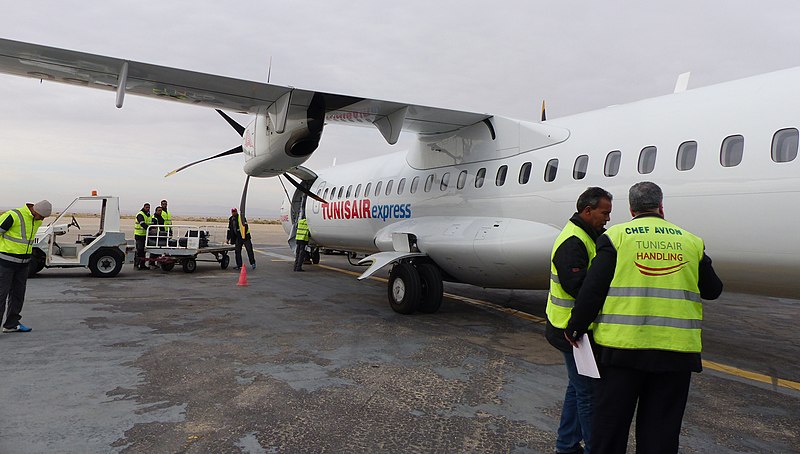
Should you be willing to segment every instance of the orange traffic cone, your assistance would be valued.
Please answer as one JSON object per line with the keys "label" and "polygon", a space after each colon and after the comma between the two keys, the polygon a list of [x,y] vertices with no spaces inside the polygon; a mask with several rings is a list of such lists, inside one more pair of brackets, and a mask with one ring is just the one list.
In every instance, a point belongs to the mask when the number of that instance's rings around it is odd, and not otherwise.
{"label": "orange traffic cone", "polygon": [[248,286],[247,278],[246,273],[246,266],[242,266],[241,269],[238,282],[237,285],[240,286]]}

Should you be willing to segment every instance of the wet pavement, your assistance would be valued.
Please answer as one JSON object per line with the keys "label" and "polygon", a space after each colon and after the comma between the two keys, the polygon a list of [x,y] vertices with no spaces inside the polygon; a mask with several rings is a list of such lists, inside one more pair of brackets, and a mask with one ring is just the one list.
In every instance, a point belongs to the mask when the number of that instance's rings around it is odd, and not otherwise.
{"label": "wet pavement", "polygon": [[[439,314],[403,316],[390,311],[384,281],[360,281],[333,268],[361,272],[342,256],[322,256],[322,266],[306,266],[306,273],[292,273],[288,250],[277,235],[258,245],[258,269],[247,272],[248,286],[237,286],[238,272],[201,261],[195,273],[132,270],[128,264],[115,279],[90,278],[86,270],[46,270],[29,282],[23,321],[35,330],[28,334],[0,334],[4,357],[0,400],[0,453],[76,452],[235,452],[258,453],[299,452],[552,452],[566,380],[561,357],[543,338],[544,327],[535,320],[544,315],[546,292],[479,289],[461,285],[446,285],[446,292],[480,301],[446,298]],[[730,294],[706,305],[703,359],[734,368],[732,373],[711,369],[695,375],[682,432],[681,453],[796,452],[800,442],[800,364],[800,349],[790,326],[800,311],[800,301]],[[771,378],[759,381],[746,374]]]}

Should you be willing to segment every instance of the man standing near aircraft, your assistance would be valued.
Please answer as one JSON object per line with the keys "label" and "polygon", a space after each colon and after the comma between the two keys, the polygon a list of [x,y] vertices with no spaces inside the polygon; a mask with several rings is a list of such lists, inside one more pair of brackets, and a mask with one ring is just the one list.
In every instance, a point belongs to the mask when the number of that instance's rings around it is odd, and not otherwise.
{"label": "man standing near aircraft", "polygon": [[20,323],[30,263],[35,235],[44,218],[50,215],[52,210],[51,202],[43,200],[34,204],[27,204],[17,209],[6,211],[0,218],[0,321],[6,312],[6,304],[8,309],[2,328],[3,333],[16,332],[30,332],[32,329]]}
{"label": "man standing near aircraft", "polygon": [[592,322],[596,323],[593,331],[601,377],[595,393],[590,444],[594,453],[625,453],[631,421],[635,410],[637,453],[677,453],[681,423],[688,395],[691,372],[701,372],[701,337],[702,299],[716,299],[722,291],[722,285],[705,253],[703,240],[664,219],[663,195],[659,186],[650,182],[640,182],[631,187],[629,193],[630,210],[633,220],[610,228],[597,240],[597,253],[576,301],[565,334],[574,346]]}
{"label": "man standing near aircraft", "polygon": [[298,221],[295,238],[296,244],[296,256],[294,266],[294,272],[303,271],[302,266],[306,257],[306,251],[305,249],[309,242],[310,236],[307,220],[304,212]]}
{"label": "man standing near aircraft", "polygon": [[[171,226],[172,222],[171,213],[167,210],[168,205],[168,201],[165,199],[160,202],[161,212],[161,216],[163,220],[163,225],[167,226]],[[166,227],[167,236],[171,236],[172,231],[170,227]]]}
{"label": "man standing near aircraft", "polygon": [[[243,218],[240,226],[238,209],[232,207],[228,228],[227,237],[230,244],[235,244],[235,257],[236,265],[235,270],[239,270],[243,264],[242,253],[242,246],[246,248],[251,267],[254,271],[256,264],[248,222]],[[243,227],[244,235],[241,233]]]}
{"label": "man standing near aircraft", "polygon": [[568,384],[564,399],[556,444],[556,453],[577,453],[584,452],[580,442],[584,441],[586,454],[590,452],[589,443],[591,430],[592,398],[593,379],[578,374],[573,356],[572,347],[564,336],[564,329],[567,325],[573,305],[595,254],[595,242],[609,220],[612,209],[612,195],[604,189],[597,187],[590,187],[579,196],[576,205],[577,211],[569,220],[554,244],[551,256],[551,281],[546,312],[547,316],[546,337],[551,344],[563,353],[568,376]]}
{"label": "man standing near aircraft", "polygon": [[136,256],[134,262],[134,267],[139,270],[144,270],[149,269],[145,259],[145,245],[147,230],[151,223],[150,208],[150,203],[145,203],[139,213],[137,213],[135,220],[134,233],[136,248]]}

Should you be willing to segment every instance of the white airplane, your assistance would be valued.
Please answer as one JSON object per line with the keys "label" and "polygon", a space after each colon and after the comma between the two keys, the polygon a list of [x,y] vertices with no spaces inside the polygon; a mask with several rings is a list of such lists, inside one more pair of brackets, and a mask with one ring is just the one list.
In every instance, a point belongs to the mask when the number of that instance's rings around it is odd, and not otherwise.
{"label": "white airplane", "polygon": [[[800,116],[800,67],[698,89],[686,90],[687,76],[680,78],[673,94],[582,114],[536,122],[348,96],[247,81],[25,43],[0,39],[0,72],[114,91],[120,108],[127,93],[246,113],[256,116],[246,128],[222,114],[243,137],[242,144],[215,157],[244,152],[246,178],[284,175],[297,189],[283,219],[288,232],[304,209],[316,246],[371,254],[364,261],[373,263],[362,278],[392,263],[388,291],[391,308],[402,313],[437,311],[442,300],[442,279],[493,288],[547,289],[549,278],[549,260],[553,241],[573,211],[576,198],[587,186],[601,186],[615,195],[614,221],[628,221],[627,190],[633,183],[649,179],[663,187],[666,218],[702,237],[727,290],[781,297],[800,298],[800,241],[791,230],[798,217],[790,214],[800,197],[800,161],[797,157]],[[418,138],[410,150],[339,166],[316,173],[301,166],[317,148],[326,123],[376,127],[388,143],[395,144],[401,131],[415,132]],[[244,215],[247,182],[240,207]]]}

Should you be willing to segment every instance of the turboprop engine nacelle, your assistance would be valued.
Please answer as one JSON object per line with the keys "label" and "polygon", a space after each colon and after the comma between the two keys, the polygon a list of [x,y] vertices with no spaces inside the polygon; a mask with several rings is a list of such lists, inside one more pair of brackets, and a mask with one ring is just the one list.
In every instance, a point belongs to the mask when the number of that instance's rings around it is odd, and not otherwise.
{"label": "turboprop engine nacelle", "polygon": [[246,174],[256,177],[270,177],[280,175],[288,169],[298,166],[305,162],[318,147],[324,124],[324,105],[321,97],[315,95],[307,107],[292,105],[286,107],[287,111],[285,120],[281,120],[281,115],[267,108],[257,114],[255,120],[249,124],[245,130],[242,147],[246,157],[244,168]]}

